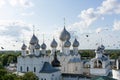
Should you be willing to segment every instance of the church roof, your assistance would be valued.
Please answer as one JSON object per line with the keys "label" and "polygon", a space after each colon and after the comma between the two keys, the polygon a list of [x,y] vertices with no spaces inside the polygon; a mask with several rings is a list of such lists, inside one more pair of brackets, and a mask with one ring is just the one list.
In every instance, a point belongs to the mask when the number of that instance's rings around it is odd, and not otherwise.
{"label": "church roof", "polygon": [[45,62],[41,70],[40,69],[40,73],[51,73],[56,72],[61,70],[57,69],[56,69],[53,67],[52,66],[49,62]]}
{"label": "church roof", "polygon": [[117,80],[106,76],[98,76],[91,79],[92,80]]}
{"label": "church roof", "polygon": [[72,58],[74,59],[70,59],[69,62],[70,63],[76,63],[81,61],[80,58]]}

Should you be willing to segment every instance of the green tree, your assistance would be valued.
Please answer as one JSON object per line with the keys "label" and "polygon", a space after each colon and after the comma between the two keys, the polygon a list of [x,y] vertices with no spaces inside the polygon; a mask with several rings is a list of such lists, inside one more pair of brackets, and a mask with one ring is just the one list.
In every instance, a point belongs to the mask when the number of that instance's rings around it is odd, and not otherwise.
{"label": "green tree", "polygon": [[22,80],[39,80],[37,76],[32,72],[26,72],[28,73],[24,73],[26,74],[24,75]]}
{"label": "green tree", "polygon": [[5,80],[2,78],[6,75],[4,74],[7,74],[7,71],[4,69],[0,69],[0,80]]}

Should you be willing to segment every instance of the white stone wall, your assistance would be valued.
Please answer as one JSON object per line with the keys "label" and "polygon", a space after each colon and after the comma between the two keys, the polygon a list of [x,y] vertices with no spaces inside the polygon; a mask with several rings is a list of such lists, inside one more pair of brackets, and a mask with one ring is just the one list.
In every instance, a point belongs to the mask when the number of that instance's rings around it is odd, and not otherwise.
{"label": "white stone wall", "polygon": [[95,75],[103,76],[107,76],[108,72],[109,72],[108,69],[98,68],[91,68],[90,70],[90,74]]}
{"label": "white stone wall", "polygon": [[61,74],[59,70],[58,72],[50,73],[40,73],[38,77],[39,77],[39,80],[43,80],[41,79],[46,80],[44,79],[49,80],[61,80]]}
{"label": "white stone wall", "polygon": [[68,69],[68,73],[79,74],[83,74],[83,63],[82,62],[79,62],[75,63],[69,63],[68,66],[69,66]]}
{"label": "white stone wall", "polygon": [[78,54],[78,47],[73,47],[73,53]]}
{"label": "white stone wall", "polygon": [[120,80],[120,70],[112,70],[113,78],[116,78],[114,79]]}
{"label": "white stone wall", "polygon": [[27,67],[30,69],[28,70],[34,72],[34,68],[36,68],[36,72],[35,72],[37,76],[42,67],[44,63],[44,62],[48,62],[49,60],[49,59],[47,56],[46,58],[42,57],[34,57],[36,56],[32,57],[27,56],[25,57],[20,57],[22,56],[18,57],[17,70],[19,72],[21,72],[21,66],[22,68],[22,72],[27,72]]}

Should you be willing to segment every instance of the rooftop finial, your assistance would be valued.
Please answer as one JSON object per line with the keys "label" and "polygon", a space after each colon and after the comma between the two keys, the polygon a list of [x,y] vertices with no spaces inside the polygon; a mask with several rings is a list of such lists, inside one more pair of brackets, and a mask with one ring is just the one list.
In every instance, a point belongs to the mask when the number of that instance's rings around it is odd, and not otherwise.
{"label": "rooftop finial", "polygon": [[43,34],[43,44],[44,42],[44,32]]}
{"label": "rooftop finial", "polygon": [[64,28],[65,26],[65,16],[64,18]]}
{"label": "rooftop finial", "polygon": [[23,41],[23,45],[25,43],[24,39]]}
{"label": "rooftop finial", "polygon": [[33,24],[33,35],[35,32],[35,26]]}

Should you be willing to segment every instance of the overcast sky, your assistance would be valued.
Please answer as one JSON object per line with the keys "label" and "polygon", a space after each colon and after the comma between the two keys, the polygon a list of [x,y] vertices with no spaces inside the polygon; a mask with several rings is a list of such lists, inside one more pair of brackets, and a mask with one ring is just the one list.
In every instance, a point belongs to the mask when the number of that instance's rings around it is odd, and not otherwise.
{"label": "overcast sky", "polygon": [[116,49],[120,48],[120,0],[70,0],[0,0],[0,47],[3,47],[5,51],[6,50],[20,50],[22,45],[23,41],[29,46],[29,42],[31,37],[33,33],[33,24],[35,27],[35,33],[36,35],[39,39],[39,43],[42,44],[43,40],[43,33],[45,42],[47,45],[48,49],[50,49],[50,44],[54,36],[58,43],[60,43],[59,36],[60,32],[63,30],[64,22],[64,16],[65,18],[65,24],[66,28],[71,34],[71,41],[72,43],[75,37],[76,37],[80,43],[79,49],[94,49],[100,44],[104,44],[107,49],[111,48]]}

